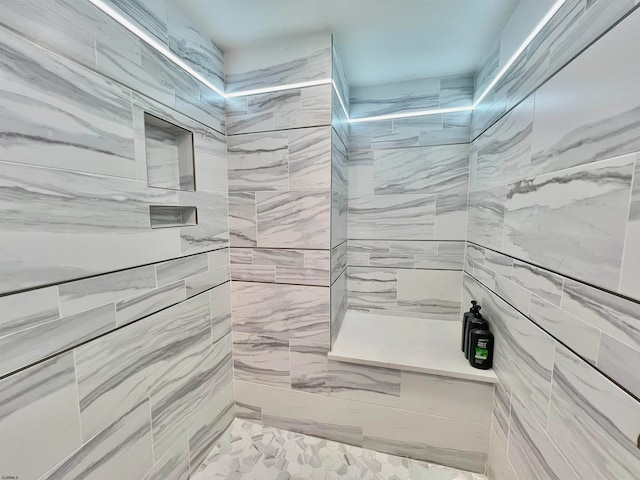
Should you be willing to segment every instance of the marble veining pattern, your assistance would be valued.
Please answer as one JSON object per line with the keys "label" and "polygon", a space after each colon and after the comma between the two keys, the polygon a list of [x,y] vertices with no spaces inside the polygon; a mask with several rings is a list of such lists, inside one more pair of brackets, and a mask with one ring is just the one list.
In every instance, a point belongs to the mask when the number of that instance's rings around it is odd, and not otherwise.
{"label": "marble veining pattern", "polygon": [[236,419],[209,453],[205,461],[192,478],[194,480],[210,480],[228,478],[246,479],[313,478],[331,480],[347,479],[388,480],[484,480],[485,476],[378,452],[275,428]]}

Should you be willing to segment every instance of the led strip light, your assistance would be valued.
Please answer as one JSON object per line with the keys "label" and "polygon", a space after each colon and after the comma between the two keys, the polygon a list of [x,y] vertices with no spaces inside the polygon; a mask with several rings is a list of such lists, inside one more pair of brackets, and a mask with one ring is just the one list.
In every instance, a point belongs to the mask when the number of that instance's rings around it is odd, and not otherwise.
{"label": "led strip light", "polygon": [[356,118],[350,118],[344,102],[333,79],[325,79],[228,93],[222,91],[194,69],[154,37],[139,27],[102,0],[88,0],[94,5],[166,58],[184,70],[197,80],[224,98],[234,98],[259,94],[276,92],[291,89],[331,84],[349,123],[369,122],[373,121],[415,117],[440,114],[472,111],[478,106],[506,73],[513,64],[567,0],[558,0],[554,4],[496,75],[472,105],[464,107],[443,108]]}

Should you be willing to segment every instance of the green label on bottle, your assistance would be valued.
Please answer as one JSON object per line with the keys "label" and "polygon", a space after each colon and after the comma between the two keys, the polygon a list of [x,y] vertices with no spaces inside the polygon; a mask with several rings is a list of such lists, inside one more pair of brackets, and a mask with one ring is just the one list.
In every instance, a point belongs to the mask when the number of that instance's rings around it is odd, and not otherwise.
{"label": "green label on bottle", "polygon": [[477,348],[476,346],[475,351],[475,359],[478,360],[486,360],[488,357],[488,349],[482,348]]}

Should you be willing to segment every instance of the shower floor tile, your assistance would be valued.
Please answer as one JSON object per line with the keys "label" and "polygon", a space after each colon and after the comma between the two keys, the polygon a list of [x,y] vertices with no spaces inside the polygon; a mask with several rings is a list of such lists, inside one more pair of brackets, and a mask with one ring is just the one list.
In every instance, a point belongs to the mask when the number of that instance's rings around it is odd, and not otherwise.
{"label": "shower floor tile", "polygon": [[324,480],[467,480],[486,480],[486,476],[378,452],[275,428],[268,427],[236,419],[213,448],[192,480],[216,480],[221,479],[244,480],[294,480],[301,479]]}

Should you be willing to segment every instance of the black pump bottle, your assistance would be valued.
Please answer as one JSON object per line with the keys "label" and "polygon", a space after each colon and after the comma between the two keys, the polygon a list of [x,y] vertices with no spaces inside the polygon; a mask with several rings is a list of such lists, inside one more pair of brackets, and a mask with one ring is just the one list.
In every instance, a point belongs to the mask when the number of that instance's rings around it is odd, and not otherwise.
{"label": "black pump bottle", "polygon": [[461,336],[461,351],[464,352],[466,351],[465,346],[465,341],[467,333],[467,327],[469,320],[475,316],[479,311],[480,307],[477,306],[477,302],[475,300],[471,300],[472,305],[469,311],[464,313],[463,318]]}
{"label": "black pump bottle", "polygon": [[472,367],[485,370],[492,367],[494,344],[494,336],[489,330],[487,325],[487,328],[470,330],[469,351],[469,362]]}
{"label": "black pump bottle", "polygon": [[467,320],[464,332],[464,339],[463,349],[465,354],[465,358],[469,358],[469,352],[470,338],[469,334],[472,329],[484,328],[488,329],[488,325],[480,312],[481,306],[476,304],[472,306],[473,311],[471,316],[467,317]]}

